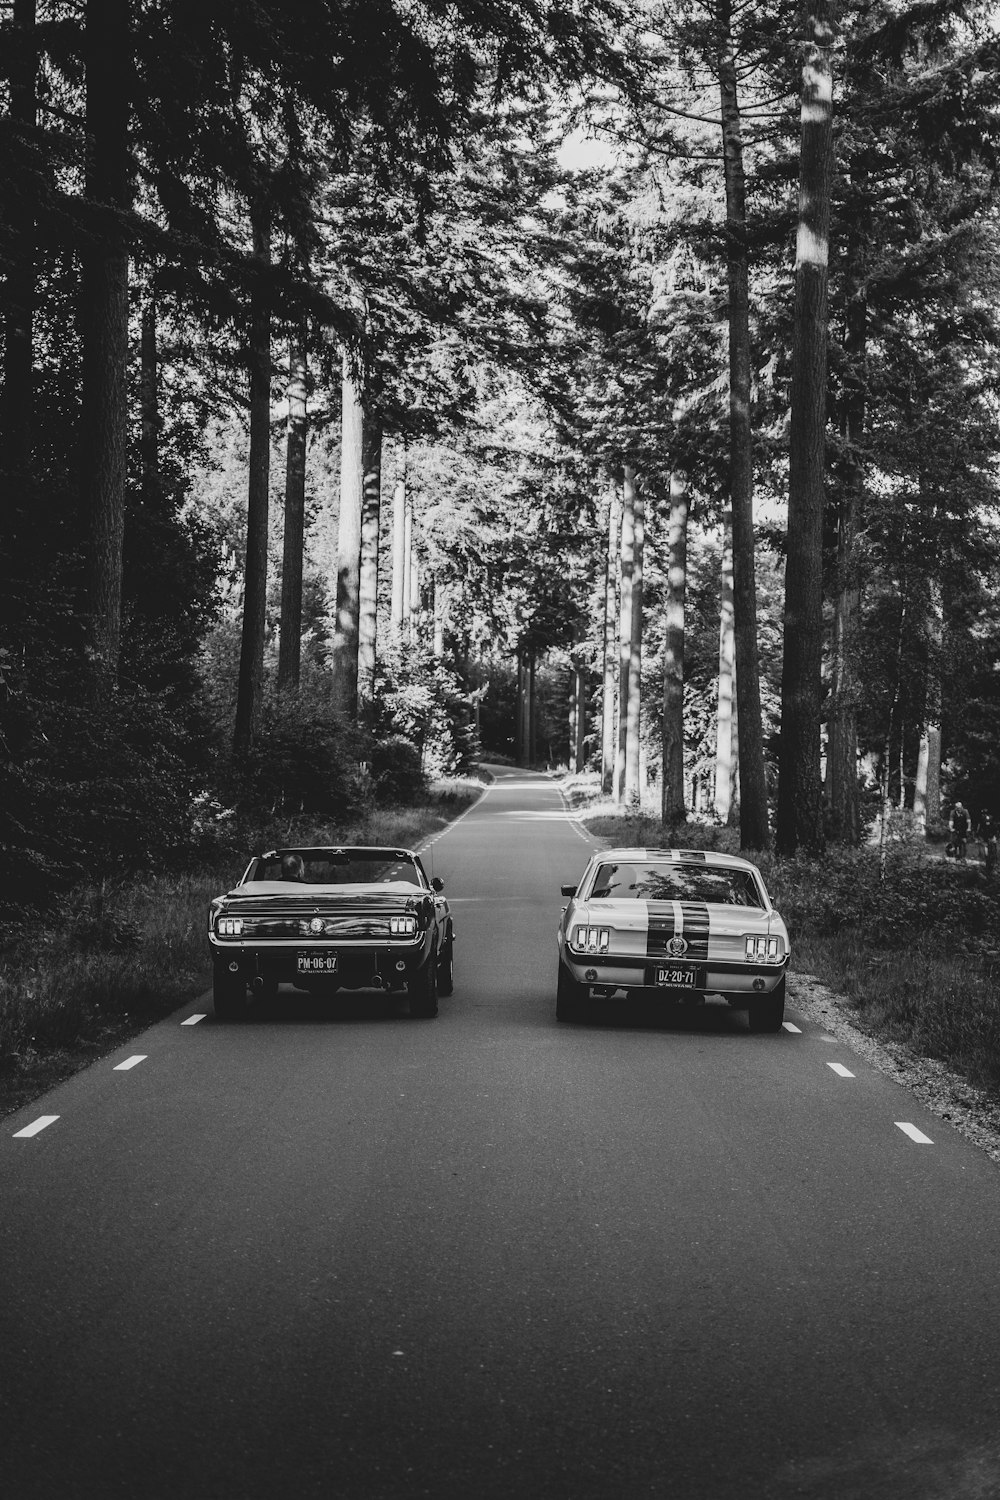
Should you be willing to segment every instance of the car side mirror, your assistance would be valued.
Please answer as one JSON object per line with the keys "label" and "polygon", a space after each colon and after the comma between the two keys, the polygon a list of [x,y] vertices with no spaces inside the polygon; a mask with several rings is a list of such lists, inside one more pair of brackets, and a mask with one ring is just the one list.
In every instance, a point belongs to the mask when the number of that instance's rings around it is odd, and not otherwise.
{"label": "car side mirror", "polygon": [[574,897],[578,888],[576,884],[561,885],[561,895],[568,897]]}
{"label": "car side mirror", "polygon": [[444,881],[439,877],[434,876],[430,883],[432,889],[439,894],[444,888]]}

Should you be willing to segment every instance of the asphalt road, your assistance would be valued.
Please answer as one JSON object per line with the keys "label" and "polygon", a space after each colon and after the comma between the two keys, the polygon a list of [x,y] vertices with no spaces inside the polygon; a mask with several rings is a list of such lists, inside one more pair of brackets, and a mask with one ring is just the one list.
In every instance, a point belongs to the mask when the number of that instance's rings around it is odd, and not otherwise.
{"label": "asphalt road", "polygon": [[750,1036],[742,1016],[710,1005],[694,1020],[633,1015],[585,1026],[555,1025],[555,940],[560,884],[579,875],[591,847],[546,778],[510,772],[427,852],[457,913],[456,988],[433,1023],[381,1003],[273,1011],[243,1026],[216,1024],[205,996],[5,1122],[0,1145],[0,1488],[4,1500],[136,1497],[494,1500],[785,1500],[996,1500],[1000,1495],[1000,1176],[990,1161],[902,1090],[788,1007],[796,1031]]}

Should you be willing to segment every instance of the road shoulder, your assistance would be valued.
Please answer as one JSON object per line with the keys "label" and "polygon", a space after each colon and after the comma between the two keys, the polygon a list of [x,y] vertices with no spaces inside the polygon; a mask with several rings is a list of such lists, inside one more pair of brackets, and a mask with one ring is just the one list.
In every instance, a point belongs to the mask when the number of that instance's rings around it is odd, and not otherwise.
{"label": "road shoulder", "polygon": [[950,1124],[1000,1166],[1000,1103],[939,1061],[919,1056],[903,1044],[881,1041],[867,1034],[852,1019],[846,998],[831,990],[812,974],[789,973],[789,1002],[807,1021],[820,1026],[864,1058],[866,1062],[911,1091],[925,1107]]}

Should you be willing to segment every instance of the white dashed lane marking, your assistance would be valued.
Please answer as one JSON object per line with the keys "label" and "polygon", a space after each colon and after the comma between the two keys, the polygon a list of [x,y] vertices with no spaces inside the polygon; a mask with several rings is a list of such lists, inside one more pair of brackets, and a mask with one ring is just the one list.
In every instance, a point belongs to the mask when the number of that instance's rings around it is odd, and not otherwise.
{"label": "white dashed lane marking", "polygon": [[206,1018],[205,1013],[197,1013],[190,1016],[180,1023],[181,1025],[188,1026],[192,1026],[201,1020]]}
{"label": "white dashed lane marking", "polygon": [[801,1028],[788,1021],[784,1021],[782,1024],[784,1029],[789,1032],[795,1034],[802,1034]]}
{"label": "white dashed lane marking", "polygon": [[114,1071],[128,1071],[147,1058],[145,1053],[140,1055],[134,1055],[114,1067]]}
{"label": "white dashed lane marking", "polygon": [[828,1062],[827,1066],[831,1068],[838,1076],[845,1078],[852,1078],[856,1076],[842,1064],[837,1062]]}
{"label": "white dashed lane marking", "polygon": [[43,1115],[27,1126],[14,1133],[13,1138],[25,1138],[34,1136],[58,1119],[59,1115]]}
{"label": "white dashed lane marking", "polygon": [[898,1128],[912,1140],[916,1143],[921,1144],[933,1144],[933,1141],[910,1122],[896,1122]]}

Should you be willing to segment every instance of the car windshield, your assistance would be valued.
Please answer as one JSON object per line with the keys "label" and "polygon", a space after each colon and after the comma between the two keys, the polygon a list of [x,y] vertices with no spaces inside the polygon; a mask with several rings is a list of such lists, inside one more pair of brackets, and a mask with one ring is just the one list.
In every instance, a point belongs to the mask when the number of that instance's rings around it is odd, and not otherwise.
{"label": "car windshield", "polygon": [[285,881],[302,884],[333,885],[353,885],[401,883],[418,887],[423,885],[419,869],[413,857],[405,852],[388,850],[280,850],[258,858],[250,868],[247,881]]}
{"label": "car windshield", "polygon": [[602,863],[599,867],[588,899],[629,899],[653,901],[694,901],[757,908],[761,908],[761,896],[752,872],[735,868],[699,866],[661,862],[637,862],[633,863]]}

